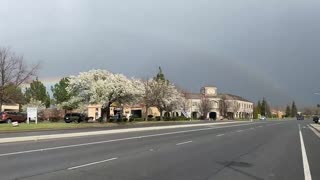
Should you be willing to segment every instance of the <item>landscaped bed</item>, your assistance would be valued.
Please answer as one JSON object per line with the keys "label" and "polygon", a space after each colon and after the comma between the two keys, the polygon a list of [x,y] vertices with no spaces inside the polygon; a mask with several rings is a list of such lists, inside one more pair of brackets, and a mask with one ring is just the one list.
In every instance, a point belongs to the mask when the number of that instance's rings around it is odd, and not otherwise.
{"label": "landscaped bed", "polygon": [[112,123],[75,123],[55,122],[40,122],[37,124],[33,123],[29,124],[25,123],[19,123],[19,126],[15,127],[14,128],[12,124],[0,124],[0,132],[12,132],[27,131],[48,130],[72,129],[87,128],[99,128],[110,127],[125,126],[146,125],[162,125],[175,123],[179,124],[184,123],[193,123],[202,122],[198,120],[194,120],[192,121],[153,121],[133,122]]}

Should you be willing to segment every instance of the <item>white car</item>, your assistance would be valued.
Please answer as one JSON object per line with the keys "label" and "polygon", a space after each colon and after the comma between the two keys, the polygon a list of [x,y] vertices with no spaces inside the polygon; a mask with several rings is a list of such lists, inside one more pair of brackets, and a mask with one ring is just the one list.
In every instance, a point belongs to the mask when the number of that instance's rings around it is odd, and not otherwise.
{"label": "white car", "polygon": [[268,119],[264,116],[262,116],[261,115],[260,120],[266,120]]}

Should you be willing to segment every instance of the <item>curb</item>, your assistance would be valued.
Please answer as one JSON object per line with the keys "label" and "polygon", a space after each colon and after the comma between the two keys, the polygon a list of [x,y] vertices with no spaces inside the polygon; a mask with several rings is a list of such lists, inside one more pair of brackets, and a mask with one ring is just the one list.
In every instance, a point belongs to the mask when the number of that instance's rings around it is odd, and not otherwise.
{"label": "curb", "polygon": [[121,133],[136,132],[140,132],[154,130],[170,129],[183,128],[193,127],[206,126],[222,125],[227,124],[244,123],[246,122],[224,122],[220,123],[213,123],[197,124],[177,125],[167,126],[147,127],[134,128],[124,129],[107,130],[99,131],[84,132],[70,133],[59,134],[49,135],[29,136],[25,137],[20,137],[4,138],[0,139],[0,144],[3,143],[21,142],[28,141],[48,140],[53,139],[69,138],[76,137],[92,136],[99,135],[116,134]]}

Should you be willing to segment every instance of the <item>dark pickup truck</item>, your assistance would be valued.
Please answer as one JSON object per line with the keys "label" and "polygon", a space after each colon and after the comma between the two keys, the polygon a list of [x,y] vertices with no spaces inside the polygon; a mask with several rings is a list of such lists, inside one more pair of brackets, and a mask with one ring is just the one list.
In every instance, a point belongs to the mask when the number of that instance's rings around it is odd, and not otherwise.
{"label": "dark pickup truck", "polygon": [[318,116],[314,116],[313,119],[314,122],[317,123],[319,122],[319,117]]}

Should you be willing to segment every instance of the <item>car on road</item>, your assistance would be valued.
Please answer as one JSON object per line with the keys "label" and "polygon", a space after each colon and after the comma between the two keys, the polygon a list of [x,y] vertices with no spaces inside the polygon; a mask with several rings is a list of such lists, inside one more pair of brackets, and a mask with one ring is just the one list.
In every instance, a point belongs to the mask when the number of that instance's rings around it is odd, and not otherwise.
{"label": "car on road", "polygon": [[297,120],[304,120],[304,116],[301,114],[300,114],[296,116]]}
{"label": "car on road", "polygon": [[64,121],[67,123],[75,122],[79,123],[84,121],[88,121],[88,118],[86,114],[82,113],[67,113],[64,118]]}
{"label": "car on road", "polygon": [[261,115],[260,120],[266,120],[268,119],[264,116],[262,116]]}
{"label": "car on road", "polygon": [[22,122],[26,122],[27,118],[27,115],[25,113],[17,112],[11,112],[7,111],[9,112],[1,112],[0,115],[0,122],[5,123],[20,122],[18,123]]}
{"label": "car on road", "polygon": [[317,123],[319,122],[319,117],[318,116],[314,116],[313,119],[314,122]]}

